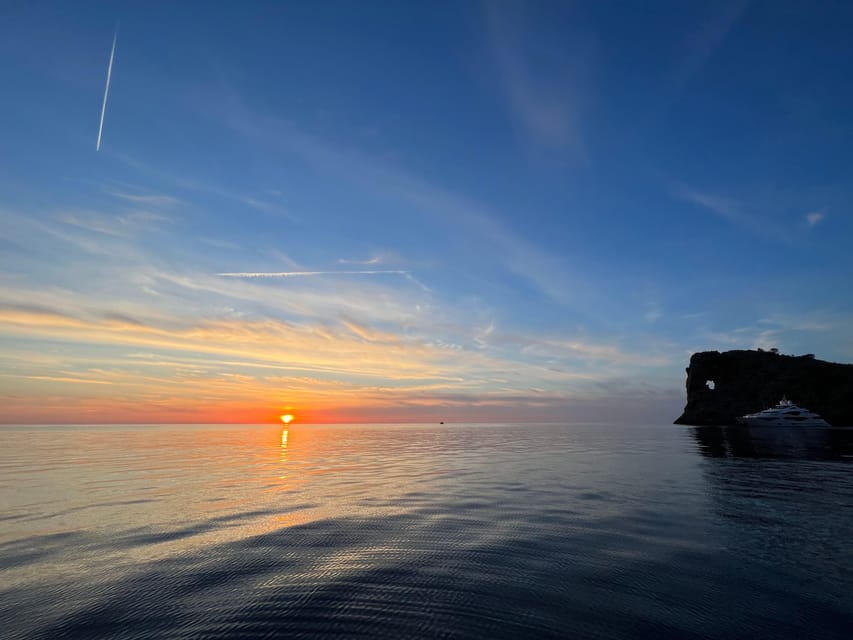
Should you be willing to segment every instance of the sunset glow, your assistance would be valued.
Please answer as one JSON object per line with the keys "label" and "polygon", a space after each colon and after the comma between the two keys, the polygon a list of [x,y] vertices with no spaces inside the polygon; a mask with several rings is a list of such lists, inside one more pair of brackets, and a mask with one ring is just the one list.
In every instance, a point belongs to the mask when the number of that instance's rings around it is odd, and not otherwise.
{"label": "sunset glow", "polygon": [[290,414],[285,414],[280,416],[281,421],[285,424],[288,424],[292,422],[294,418],[294,416]]}
{"label": "sunset glow", "polygon": [[[596,7],[585,19],[564,3],[484,2],[451,11],[431,3],[383,3],[374,12],[348,2],[302,9],[299,3],[229,3],[200,13],[188,3],[132,3],[99,22],[79,3],[15,3],[15,15],[2,17],[5,64],[0,74],[16,99],[1,101],[3,156],[16,159],[0,184],[0,423],[277,423],[296,412],[296,423],[618,421],[671,421],[684,407],[684,369],[693,351],[762,348],[853,362],[853,306],[845,295],[850,280],[853,182],[846,178],[853,146],[836,137],[850,128],[844,58],[822,39],[741,49],[751,31],[771,39],[759,11],[737,1],[715,18],[715,3],[685,3],[663,24],[639,8],[623,21]],[[792,80],[771,91],[763,72],[798,68],[802,89]],[[780,18],[799,28],[794,10]]]}

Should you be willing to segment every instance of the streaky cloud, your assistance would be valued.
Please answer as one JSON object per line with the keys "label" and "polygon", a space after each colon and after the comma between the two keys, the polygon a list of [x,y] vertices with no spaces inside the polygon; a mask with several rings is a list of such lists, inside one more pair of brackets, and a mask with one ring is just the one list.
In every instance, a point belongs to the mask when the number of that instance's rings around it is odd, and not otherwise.
{"label": "streaky cloud", "polygon": [[582,161],[587,157],[581,122],[581,105],[586,91],[581,89],[583,72],[587,66],[593,40],[588,35],[572,29],[571,36],[544,46],[525,28],[527,8],[524,3],[517,2],[485,3],[486,32],[511,114],[531,140],[545,148],[562,148],[571,151]]}
{"label": "streaky cloud", "polygon": [[293,221],[298,220],[294,214],[280,206],[246,195],[194,180],[175,176],[174,174],[160,170],[123,153],[113,151],[112,156],[129,167],[139,172],[162,181],[167,181],[181,190],[224,198],[252,208],[263,213]]}
{"label": "streaky cloud", "polygon": [[702,192],[684,184],[674,183],[670,188],[670,193],[673,198],[710,212],[716,216],[749,233],[767,240],[790,244],[792,239],[770,220],[747,211],[741,202],[732,198],[711,193]]}
{"label": "streaky cloud", "polygon": [[402,274],[404,278],[405,278],[422,289],[424,291],[428,293],[432,293],[432,289],[417,279],[408,272],[403,272]]}
{"label": "streaky cloud", "polygon": [[105,193],[115,197],[135,204],[153,206],[169,206],[177,204],[180,202],[177,198],[167,195],[149,194],[136,194],[112,190],[105,190]]}
{"label": "streaky cloud", "polygon": [[805,216],[809,227],[813,227],[824,220],[825,216],[822,212],[814,211],[809,213]]}
{"label": "streaky cloud", "polygon": [[103,99],[96,145],[96,151],[100,150],[107,100],[111,81],[111,77],[117,41],[118,26],[117,24],[114,36],[109,61],[104,95]]}
{"label": "streaky cloud", "polygon": [[357,260],[341,258],[337,260],[341,264],[366,265],[372,265],[381,263],[382,261],[381,257],[377,256],[372,257],[372,258],[364,260]]}
{"label": "streaky cloud", "polygon": [[472,234],[477,238],[482,250],[489,246],[493,259],[509,271],[526,279],[547,297],[559,304],[576,306],[580,296],[591,297],[597,295],[595,289],[582,281],[578,275],[567,273],[564,256],[545,251],[527,241],[502,222],[500,213],[485,204],[356,150],[330,144],[299,129],[291,122],[278,116],[259,115],[238,99],[223,116],[227,126],[252,138],[296,153],[310,164],[363,185],[384,197],[399,200],[429,216]]}
{"label": "streaky cloud", "polygon": [[389,274],[409,276],[409,272],[404,270],[340,270],[338,271],[298,271],[276,272],[235,272],[217,273],[216,276],[238,278],[281,278],[298,277],[336,275],[376,275]]}

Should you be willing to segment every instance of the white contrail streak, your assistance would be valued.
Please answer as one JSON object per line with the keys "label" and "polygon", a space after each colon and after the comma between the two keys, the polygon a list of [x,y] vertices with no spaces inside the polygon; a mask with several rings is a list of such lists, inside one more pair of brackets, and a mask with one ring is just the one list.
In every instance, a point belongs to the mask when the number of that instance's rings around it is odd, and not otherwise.
{"label": "white contrail streak", "polygon": [[220,273],[216,276],[238,278],[282,278],[308,276],[333,275],[370,275],[385,274],[408,275],[408,271],[400,270],[347,270],[343,271],[301,271],[279,272],[242,272]]}
{"label": "white contrail streak", "polygon": [[105,112],[111,79],[112,70],[116,46],[118,26],[116,27],[109,62],[105,89],[102,106],[96,146],[96,151],[100,150],[105,113]]}

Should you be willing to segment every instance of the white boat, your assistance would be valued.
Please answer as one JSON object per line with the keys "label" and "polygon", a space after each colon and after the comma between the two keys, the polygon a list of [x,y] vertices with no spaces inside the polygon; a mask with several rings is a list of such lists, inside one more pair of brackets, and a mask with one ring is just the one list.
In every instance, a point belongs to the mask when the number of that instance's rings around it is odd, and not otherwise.
{"label": "white boat", "polygon": [[780,402],[775,406],[756,413],[749,414],[736,418],[739,423],[752,426],[812,426],[827,427],[832,426],[818,415],[795,404],[783,396]]}

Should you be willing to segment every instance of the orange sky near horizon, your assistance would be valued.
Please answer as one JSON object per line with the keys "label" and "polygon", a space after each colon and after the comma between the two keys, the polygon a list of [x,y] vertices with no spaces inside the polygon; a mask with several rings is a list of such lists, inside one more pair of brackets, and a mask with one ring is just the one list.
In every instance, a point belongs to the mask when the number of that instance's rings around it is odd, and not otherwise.
{"label": "orange sky near horizon", "polygon": [[[0,23],[5,99],[0,167],[0,424],[279,423],[283,412],[294,413],[295,423],[672,422],[685,407],[685,369],[693,352],[769,348],[837,362],[853,362],[853,306],[849,291],[853,146],[842,141],[853,120],[853,94],[848,81],[850,2],[780,11],[737,0],[681,4],[662,21],[655,11],[566,10],[567,3],[484,2],[453,11],[433,3],[387,3],[387,10],[364,11],[362,4],[260,3],[126,3],[95,13],[86,2],[6,2]],[[801,37],[806,24],[820,37]]]}
{"label": "orange sky near horizon", "polygon": [[[0,308],[0,329],[12,341],[1,361],[3,423],[275,423],[283,413],[293,413],[296,423],[476,422],[585,420],[571,409],[594,397],[601,371],[554,367],[554,355],[577,357],[624,369],[648,361],[606,345],[525,338],[526,354],[436,342],[400,331],[374,329],[345,319],[300,324],[272,319],[194,319],[134,310],[134,315],[99,312],[79,305],[60,312],[37,306]],[[548,353],[548,359],[537,355],[531,345]],[[27,345],[41,344],[37,352]]]}

